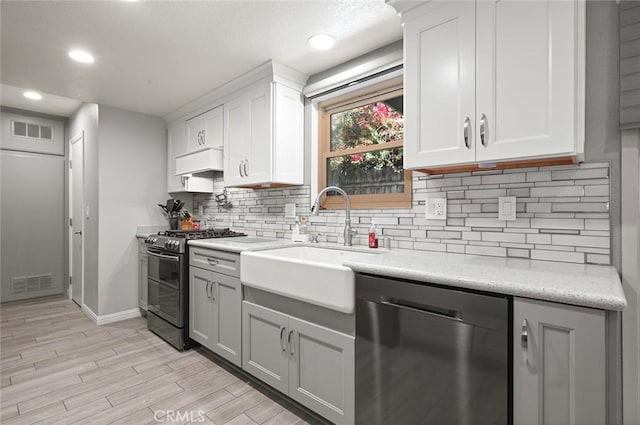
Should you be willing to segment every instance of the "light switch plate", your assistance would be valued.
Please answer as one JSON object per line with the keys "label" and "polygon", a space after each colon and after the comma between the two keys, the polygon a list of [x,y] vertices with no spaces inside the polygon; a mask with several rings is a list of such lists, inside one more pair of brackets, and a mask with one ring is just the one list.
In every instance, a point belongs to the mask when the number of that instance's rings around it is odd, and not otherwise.
{"label": "light switch plate", "polygon": [[285,204],[285,218],[297,218],[296,213],[296,205],[295,203],[291,203],[289,204]]}
{"label": "light switch plate", "polygon": [[516,197],[499,197],[498,200],[499,207],[498,210],[498,219],[504,221],[512,221],[516,220]]}
{"label": "light switch plate", "polygon": [[446,220],[447,213],[446,212],[447,202],[447,198],[428,198],[425,203],[425,218],[435,220]]}

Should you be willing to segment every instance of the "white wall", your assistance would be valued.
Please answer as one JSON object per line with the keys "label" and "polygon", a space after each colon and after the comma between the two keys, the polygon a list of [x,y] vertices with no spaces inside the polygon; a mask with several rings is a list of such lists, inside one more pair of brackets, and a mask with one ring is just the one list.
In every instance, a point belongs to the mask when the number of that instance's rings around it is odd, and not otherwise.
{"label": "white wall", "polygon": [[72,139],[84,131],[84,156],[85,203],[89,208],[89,219],[85,218],[84,229],[85,268],[84,275],[84,304],[95,313],[98,314],[99,283],[98,269],[99,261],[99,215],[98,192],[99,187],[98,176],[98,133],[99,113],[98,104],[84,103],[70,119],[68,140]]}
{"label": "white wall", "polygon": [[138,260],[136,229],[138,225],[166,225],[166,220],[156,205],[166,200],[166,126],[160,118],[106,106],[100,105],[99,136],[99,165],[98,169],[100,218],[99,227],[99,283],[99,310],[94,312],[101,316],[137,308],[138,298],[137,264]]}

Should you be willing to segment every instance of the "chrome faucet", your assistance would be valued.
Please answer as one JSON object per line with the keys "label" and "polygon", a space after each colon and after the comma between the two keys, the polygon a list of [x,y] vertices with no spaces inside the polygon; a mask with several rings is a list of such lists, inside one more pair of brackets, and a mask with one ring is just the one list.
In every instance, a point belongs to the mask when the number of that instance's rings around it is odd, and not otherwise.
{"label": "chrome faucet", "polygon": [[340,194],[343,198],[345,202],[345,209],[346,215],[345,219],[344,236],[344,246],[352,246],[352,242],[353,236],[358,232],[351,228],[350,209],[351,209],[350,204],[349,196],[344,190],[339,187],[335,186],[330,186],[325,188],[319,192],[312,207],[311,208],[310,213],[313,215],[318,215],[320,208],[320,200],[324,194],[330,191],[334,191]]}

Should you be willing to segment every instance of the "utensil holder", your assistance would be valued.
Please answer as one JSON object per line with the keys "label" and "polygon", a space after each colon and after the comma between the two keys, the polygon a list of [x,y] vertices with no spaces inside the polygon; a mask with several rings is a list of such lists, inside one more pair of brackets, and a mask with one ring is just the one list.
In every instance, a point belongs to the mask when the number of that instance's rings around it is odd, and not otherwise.
{"label": "utensil holder", "polygon": [[169,226],[170,230],[179,230],[180,222],[180,216],[177,214],[171,214],[168,218],[169,222]]}

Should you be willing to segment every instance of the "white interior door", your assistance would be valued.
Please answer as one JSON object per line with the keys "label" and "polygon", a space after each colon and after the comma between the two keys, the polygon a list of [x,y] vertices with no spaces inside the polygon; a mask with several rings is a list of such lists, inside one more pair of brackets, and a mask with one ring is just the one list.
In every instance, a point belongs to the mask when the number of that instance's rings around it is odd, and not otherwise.
{"label": "white interior door", "polygon": [[71,233],[70,237],[71,245],[70,254],[72,284],[71,287],[71,294],[73,301],[82,307],[83,281],[84,251],[83,247],[84,199],[84,138],[83,133],[71,140],[70,144],[71,150],[70,189],[71,214],[72,224],[70,228]]}

